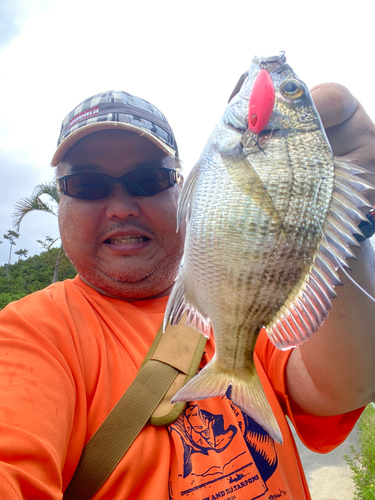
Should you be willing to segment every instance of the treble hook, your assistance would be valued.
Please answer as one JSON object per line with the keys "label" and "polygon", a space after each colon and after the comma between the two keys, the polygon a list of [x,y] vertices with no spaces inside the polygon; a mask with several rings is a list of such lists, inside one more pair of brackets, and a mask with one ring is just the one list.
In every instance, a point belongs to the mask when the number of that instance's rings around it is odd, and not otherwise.
{"label": "treble hook", "polygon": [[248,129],[242,134],[241,139],[242,146],[248,149],[254,149],[254,147],[257,147],[265,156],[266,154],[265,152],[260,145],[259,140],[259,135],[252,132]]}

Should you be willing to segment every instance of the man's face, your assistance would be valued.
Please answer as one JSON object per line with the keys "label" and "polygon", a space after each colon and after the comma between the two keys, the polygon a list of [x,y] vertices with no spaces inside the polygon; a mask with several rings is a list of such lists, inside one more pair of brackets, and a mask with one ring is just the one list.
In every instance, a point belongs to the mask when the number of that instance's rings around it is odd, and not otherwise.
{"label": "man's face", "polygon": [[[135,299],[166,295],[172,286],[178,271],[183,250],[184,232],[184,224],[176,234],[176,220],[177,202],[180,189],[178,185],[155,195],[138,197],[129,195],[120,183],[116,185],[108,198],[90,201],[71,198],[62,194],[59,209],[59,226],[63,244],[66,252],[82,278],[92,286],[109,295],[129,299]],[[107,130],[95,133],[83,138],[68,151],[61,166],[60,176],[83,171],[104,173],[116,177],[122,177],[125,173],[141,168],[153,166],[175,167],[172,160],[149,140],[132,132]]]}

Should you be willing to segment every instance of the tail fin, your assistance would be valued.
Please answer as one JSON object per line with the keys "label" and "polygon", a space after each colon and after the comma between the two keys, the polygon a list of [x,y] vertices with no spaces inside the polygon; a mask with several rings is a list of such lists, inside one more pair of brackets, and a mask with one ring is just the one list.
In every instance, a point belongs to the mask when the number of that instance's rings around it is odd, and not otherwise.
{"label": "tail fin", "polygon": [[226,394],[228,386],[232,385],[232,392],[231,399],[234,404],[260,424],[276,442],[282,444],[282,435],[278,424],[274,416],[263,389],[261,382],[254,366],[243,378],[221,371],[214,359],[209,363],[181,389],[176,394],[172,399],[172,403],[199,400]]}

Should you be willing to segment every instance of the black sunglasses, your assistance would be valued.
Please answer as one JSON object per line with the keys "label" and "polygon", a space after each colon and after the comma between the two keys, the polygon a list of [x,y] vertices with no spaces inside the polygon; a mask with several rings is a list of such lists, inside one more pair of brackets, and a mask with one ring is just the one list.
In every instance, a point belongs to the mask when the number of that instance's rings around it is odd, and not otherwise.
{"label": "black sunglasses", "polygon": [[141,168],[130,172],[118,178],[113,177],[105,174],[94,172],[85,172],[63,176],[58,178],[59,187],[62,194],[75,198],[87,200],[94,200],[107,198],[111,193],[116,183],[120,183],[127,191],[131,196],[152,196],[170,188],[180,181],[180,175],[179,170],[169,169],[161,167],[154,167],[150,168]]}

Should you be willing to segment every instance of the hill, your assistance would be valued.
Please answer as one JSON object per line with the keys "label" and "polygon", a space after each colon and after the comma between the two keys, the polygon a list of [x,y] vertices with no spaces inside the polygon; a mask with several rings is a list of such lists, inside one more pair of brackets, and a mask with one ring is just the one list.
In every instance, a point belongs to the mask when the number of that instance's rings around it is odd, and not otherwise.
{"label": "hill", "polygon": [[[53,248],[40,254],[17,262],[9,266],[8,278],[5,277],[6,273],[6,265],[0,266],[0,309],[4,308],[8,303],[21,298],[29,294],[42,289],[52,283],[56,259],[59,248]],[[58,280],[61,281],[73,277],[78,273],[64,254],[59,267]]]}

